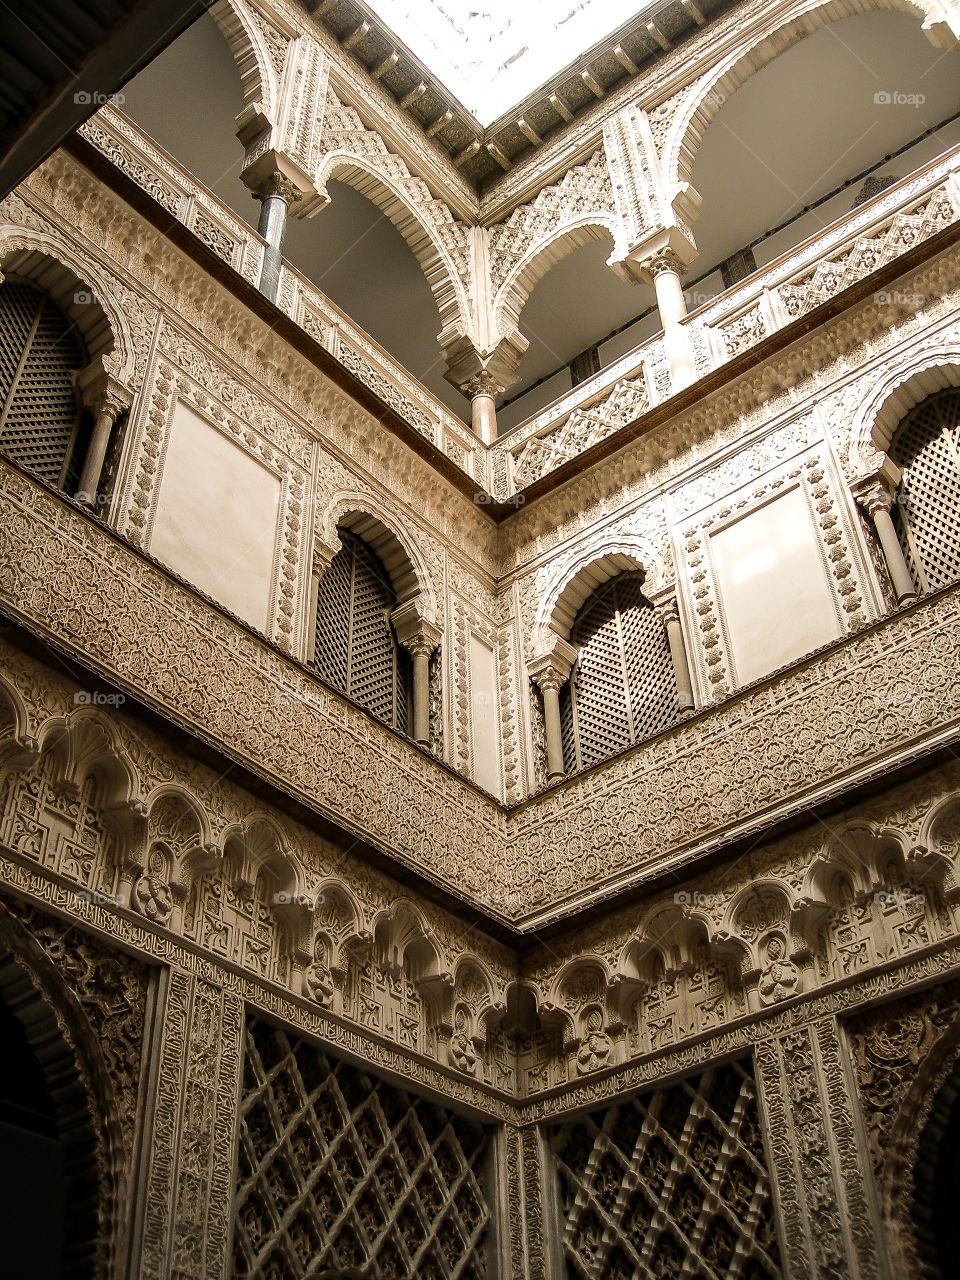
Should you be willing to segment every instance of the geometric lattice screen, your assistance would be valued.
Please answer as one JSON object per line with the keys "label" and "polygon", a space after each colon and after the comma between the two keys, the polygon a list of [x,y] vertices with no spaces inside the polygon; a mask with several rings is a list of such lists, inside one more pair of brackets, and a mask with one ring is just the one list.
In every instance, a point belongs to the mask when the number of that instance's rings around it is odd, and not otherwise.
{"label": "geometric lattice screen", "polygon": [[921,590],[934,590],[960,578],[960,389],[951,388],[928,397],[909,412],[897,428],[889,450],[890,457],[904,471],[897,493],[895,520],[899,538],[916,583]]}
{"label": "geometric lattice screen", "polygon": [[563,1244],[569,1276],[600,1280],[672,1280],[690,1276],[703,1280],[758,1280],[782,1274],[753,1079],[747,1063],[714,1067],[701,1075],[616,1104],[604,1111],[572,1120],[554,1130],[551,1143],[559,1175]]}
{"label": "geometric lattice screen", "polygon": [[313,666],[321,677],[397,731],[406,732],[408,715],[409,656],[398,646],[389,615],[398,600],[378,555],[361,539],[346,529],[338,530],[343,545],[319,581]]}
{"label": "geometric lattice screen", "polygon": [[571,629],[570,641],[580,651],[572,677],[561,690],[561,728],[566,772],[575,772],[628,747],[676,721],[679,709],[675,671],[664,626],[643,594],[643,574],[628,571],[601,585],[582,606]]}
{"label": "geometric lattice screen", "polygon": [[71,469],[80,414],[71,376],[88,364],[82,344],[69,320],[47,296],[21,281],[9,280],[0,285],[0,449],[53,485],[71,488]]}
{"label": "geometric lattice screen", "polygon": [[487,1275],[486,1244],[490,1214],[480,1183],[489,1140],[483,1128],[397,1087],[366,1075],[360,1068],[329,1058],[322,1050],[254,1018],[248,1023],[234,1226],[235,1276],[293,1280],[358,1274],[373,1280],[479,1280]]}

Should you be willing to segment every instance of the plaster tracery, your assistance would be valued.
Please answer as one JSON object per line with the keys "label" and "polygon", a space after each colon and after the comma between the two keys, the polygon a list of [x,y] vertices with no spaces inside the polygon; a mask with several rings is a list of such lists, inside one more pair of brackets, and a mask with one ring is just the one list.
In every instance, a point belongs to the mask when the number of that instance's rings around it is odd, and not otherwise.
{"label": "plaster tracery", "polygon": [[[1,602],[13,624],[0,645],[0,880],[48,966],[62,973],[61,1013],[82,1011],[106,1117],[96,1157],[130,1223],[122,1254],[144,1276],[225,1277],[232,1233],[237,1275],[359,1269],[414,1275],[483,1275],[494,1266],[531,1280],[566,1260],[585,1275],[881,1275],[882,1234],[911,1274],[923,1254],[912,1187],[956,1073],[960,886],[960,773],[930,755],[953,741],[960,715],[958,595],[953,585],[890,613],[852,496],[871,509],[895,425],[925,394],[956,381],[956,258],[922,246],[957,221],[955,159],[943,158],[814,246],[716,299],[687,328],[698,377],[737,357],[746,371],[683,410],[649,418],[674,391],[666,344],[658,337],[486,452],[312,286],[284,267],[281,337],[222,282],[258,279],[261,244],[114,110],[86,125],[85,138],[221,262],[216,279],[66,154],[54,157],[3,205],[0,260],[10,272],[36,255],[60,264],[57,288],[88,288],[102,308],[104,369],[134,398],[107,519],[101,522],[4,463]],[[457,185],[444,173],[425,181],[393,139],[345,101],[343,62],[290,11],[217,5],[243,79],[246,180],[277,174],[297,213],[315,212],[332,177],[352,182],[401,228],[435,290],[446,355],[480,362],[463,385],[502,387],[523,302],[546,268],[585,238],[610,235],[625,275],[676,272],[690,254],[698,199],[687,181],[701,134],[745,71],[842,8],[807,1],[716,23],[716,65],[668,81],[656,105],[616,94],[576,136],[576,164],[532,163],[525,202],[481,229],[437,196]],[[642,572],[644,592],[699,665],[694,714],[559,786],[543,772],[549,736],[529,677],[554,693],[572,659],[561,645],[588,593],[620,571]],[[254,634],[145,555],[175,403],[187,402],[283,484],[268,636]],[[793,485],[805,494],[841,638],[738,693],[708,538]],[[400,641],[429,666],[429,740],[416,747],[325,687],[303,668],[311,571],[328,565],[343,528],[371,539],[392,581]],[[477,722],[468,673],[472,638],[491,650],[505,805],[472,784]],[[407,422],[419,454],[294,349],[291,321]],[[911,302],[838,297],[911,251]],[[22,628],[56,647],[108,703],[17,646]],[[795,320],[814,325],[761,367],[746,368],[755,347]],[[467,475],[515,506],[498,528],[463,486]],[[953,18],[930,11],[926,27],[943,42]],[[464,474],[440,480],[432,447]],[[821,325],[812,313],[837,298],[843,309]]]}

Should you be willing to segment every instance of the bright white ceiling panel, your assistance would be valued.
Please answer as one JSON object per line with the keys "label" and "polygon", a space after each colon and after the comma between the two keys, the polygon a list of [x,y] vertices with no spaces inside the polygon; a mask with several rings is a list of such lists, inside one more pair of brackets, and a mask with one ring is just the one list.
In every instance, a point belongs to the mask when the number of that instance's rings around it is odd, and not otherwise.
{"label": "bright white ceiling panel", "polygon": [[647,6],[637,0],[366,0],[369,6],[484,127]]}

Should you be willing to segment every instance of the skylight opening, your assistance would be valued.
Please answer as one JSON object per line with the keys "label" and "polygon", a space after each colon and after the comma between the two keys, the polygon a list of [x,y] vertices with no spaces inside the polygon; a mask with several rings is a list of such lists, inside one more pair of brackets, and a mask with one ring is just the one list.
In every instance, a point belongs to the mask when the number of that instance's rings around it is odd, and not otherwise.
{"label": "skylight opening", "polygon": [[647,6],[637,0],[366,0],[369,6],[484,128]]}

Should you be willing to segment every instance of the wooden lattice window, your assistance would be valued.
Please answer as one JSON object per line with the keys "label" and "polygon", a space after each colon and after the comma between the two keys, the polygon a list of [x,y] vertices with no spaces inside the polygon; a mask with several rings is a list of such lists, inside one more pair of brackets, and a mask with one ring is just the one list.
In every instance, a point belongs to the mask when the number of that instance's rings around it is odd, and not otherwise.
{"label": "wooden lattice window", "polygon": [[559,1180],[562,1241],[569,1276],[592,1280],[672,1280],[693,1276],[703,1280],[763,1280],[781,1275],[778,1241],[754,1084],[748,1063],[728,1063],[557,1127],[550,1136]]}
{"label": "wooden lattice window", "polygon": [[0,285],[0,449],[49,483],[72,490],[77,481],[77,440],[81,414],[73,377],[87,364],[86,352],[71,322],[45,294],[21,281],[9,280]]}
{"label": "wooden lattice window", "polygon": [[346,529],[339,530],[342,545],[318,585],[313,667],[320,676],[353,700],[399,732],[407,732],[410,691],[410,666],[408,654],[398,645],[389,615],[397,600],[385,568],[377,555],[363,540]]}
{"label": "wooden lattice window", "polygon": [[680,711],[675,672],[664,627],[642,592],[643,575],[628,571],[600,586],[579,610],[569,637],[580,653],[572,675],[561,693],[561,725],[565,768],[569,772],[577,771],[632,745],[674,721]]}
{"label": "wooden lattice window", "polygon": [[482,1166],[486,1163],[489,1144],[485,1128],[367,1074],[359,1068],[331,1059],[319,1048],[255,1019],[248,1024],[235,1207],[235,1276],[293,1279],[348,1275],[421,1280],[479,1280],[488,1274],[486,1259],[490,1211],[483,1187]]}
{"label": "wooden lattice window", "polygon": [[888,453],[903,473],[896,495],[894,519],[903,550],[918,588],[923,591],[936,589],[960,578],[960,389],[951,388],[927,398],[910,411],[897,428]]}

